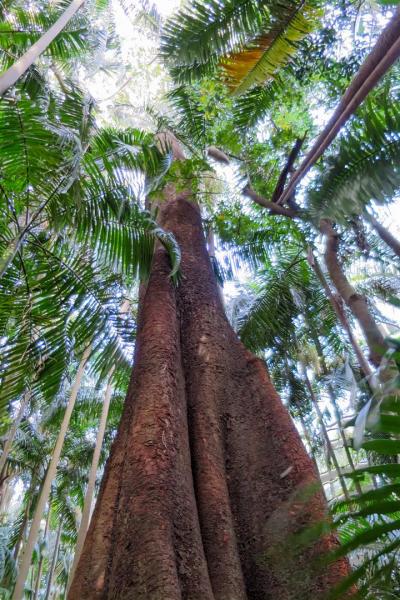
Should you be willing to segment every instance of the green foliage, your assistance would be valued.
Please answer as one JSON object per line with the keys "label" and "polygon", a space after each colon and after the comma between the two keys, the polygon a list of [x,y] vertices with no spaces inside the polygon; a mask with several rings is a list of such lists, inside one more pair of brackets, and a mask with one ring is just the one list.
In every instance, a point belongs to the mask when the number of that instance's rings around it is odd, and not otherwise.
{"label": "green foliage", "polygon": [[370,102],[360,110],[357,118],[352,121],[329,156],[325,158],[321,165],[320,173],[309,192],[307,199],[311,213],[316,218],[327,217],[345,223],[349,215],[362,215],[367,205],[373,200],[380,203],[390,202],[399,189],[400,183],[399,174],[400,112],[395,98],[391,99],[387,95],[388,90],[383,88],[379,96],[379,107],[374,103]]}
{"label": "green foliage", "polygon": [[[384,462],[360,469],[350,475],[354,478],[366,479],[372,483],[371,474],[374,478],[375,486],[350,500],[339,502],[334,509],[335,524],[338,528],[342,543],[334,556],[342,556],[349,553],[358,554],[362,551],[363,557],[357,561],[357,566],[349,576],[333,591],[332,598],[339,598],[356,583],[358,589],[357,598],[389,598],[391,593],[395,595],[400,592],[398,577],[398,554],[400,547],[398,532],[400,528],[400,464]],[[397,396],[386,396],[381,403],[378,422],[370,426],[363,448],[385,458],[390,454],[398,460],[400,452],[399,428],[400,416],[400,404]],[[378,433],[383,431],[386,435],[383,440]],[[400,349],[397,342],[394,358]]]}

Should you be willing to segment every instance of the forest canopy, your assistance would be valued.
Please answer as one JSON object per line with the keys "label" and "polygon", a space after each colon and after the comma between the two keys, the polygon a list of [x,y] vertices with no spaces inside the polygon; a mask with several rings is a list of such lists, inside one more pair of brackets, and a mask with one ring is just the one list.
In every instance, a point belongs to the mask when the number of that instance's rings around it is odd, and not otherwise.
{"label": "forest canopy", "polygon": [[[156,598],[222,600],[229,592],[244,600],[323,598],[400,599],[399,559],[400,499],[399,311],[400,307],[400,105],[399,100],[400,10],[395,1],[199,0],[164,3],[145,0],[3,1],[0,11],[0,598],[16,600]],[[291,527],[287,502],[297,494],[299,481],[312,478],[319,491],[299,544],[286,536]],[[303,545],[320,543],[329,550],[323,562],[327,580],[312,566],[300,586],[295,574],[311,561]],[[272,548],[250,547],[264,518]],[[159,565],[153,591],[142,582],[153,573],[139,571],[150,557]],[[157,551],[153,558],[139,516],[154,527]],[[186,536],[199,529],[199,541],[192,541],[198,572],[190,562]],[[270,450],[294,460],[289,467],[265,454]],[[166,566],[170,551],[175,558],[177,584]],[[264,446],[263,421],[271,439],[280,446]],[[151,471],[148,485],[156,497],[139,496]],[[291,418],[286,423],[276,389]],[[275,513],[266,516],[270,492]],[[119,498],[110,500],[113,477]],[[112,533],[102,529],[106,520],[114,522]],[[268,471],[271,485],[260,475]]]}

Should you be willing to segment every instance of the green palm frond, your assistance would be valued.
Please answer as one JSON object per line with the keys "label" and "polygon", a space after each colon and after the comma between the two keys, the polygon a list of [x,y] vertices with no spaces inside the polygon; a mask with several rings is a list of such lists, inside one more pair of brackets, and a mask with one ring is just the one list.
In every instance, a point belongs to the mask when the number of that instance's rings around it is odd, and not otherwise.
{"label": "green palm frond", "polygon": [[295,325],[295,319],[299,313],[299,307],[296,297],[310,281],[310,273],[304,258],[298,252],[290,255],[286,254],[278,265],[270,264],[269,269],[261,269],[259,276],[261,286],[260,290],[248,312],[243,318],[239,330],[240,336],[245,345],[254,351],[275,347],[280,340],[290,337]]}
{"label": "green palm frond", "polygon": [[[21,7],[20,3],[14,3],[0,14],[0,72],[8,68],[40,38],[54,24],[70,3],[66,0],[63,0],[54,4],[42,5],[38,6],[34,1],[28,6]],[[43,56],[62,64],[89,54],[102,45],[105,34],[98,29],[94,35],[93,23],[96,21],[93,17],[106,7],[100,3],[88,2],[84,8],[77,13],[44,52]]]}
{"label": "green palm frond", "polygon": [[200,0],[195,0],[190,6],[181,10],[171,19],[165,25],[161,40],[161,53],[171,68],[171,72],[178,83],[191,82],[195,79],[212,73],[218,64],[220,58],[257,35],[261,29],[269,20],[268,2],[260,0],[226,0],[222,2],[215,0],[206,3]]}
{"label": "green palm frond", "polygon": [[267,31],[256,38],[245,48],[230,54],[222,60],[222,66],[226,76],[227,83],[233,94],[240,95],[254,85],[263,83],[273,78],[295,53],[297,45],[303,38],[316,28],[319,18],[319,11],[312,3],[302,2],[301,4],[291,3],[283,6],[272,21]]}
{"label": "green palm frond", "polygon": [[357,119],[353,121],[336,146],[336,151],[324,160],[321,166],[321,171],[308,194],[308,204],[311,214],[316,218],[327,217],[343,223],[347,223],[348,215],[362,215],[365,208],[372,200],[381,203],[390,202],[400,187],[400,111],[396,102],[383,99],[381,109],[371,103],[368,104]]}
{"label": "green palm frond", "polygon": [[257,124],[268,111],[279,96],[283,88],[283,82],[278,74],[273,80],[262,86],[255,86],[235,99],[233,110],[234,120],[235,124],[239,129],[244,130]]}
{"label": "green palm frond", "polygon": [[[363,558],[349,576],[337,586],[331,597],[340,598],[356,583],[360,598],[374,598],[370,595],[372,589],[385,589],[389,583],[393,592],[400,591],[395,574],[398,569],[398,553],[400,549],[400,541],[398,533],[400,529],[400,466],[397,462],[383,463],[356,470],[349,477],[367,480],[374,476],[378,486],[368,490],[350,500],[337,503],[334,508],[334,523],[338,529],[342,544],[333,556],[341,556],[362,551]],[[382,402],[378,421],[371,425],[362,448],[368,451],[373,451],[384,458],[390,455],[398,458],[400,454],[400,406],[398,398],[391,396],[385,398]],[[384,433],[385,437],[380,436]]]}

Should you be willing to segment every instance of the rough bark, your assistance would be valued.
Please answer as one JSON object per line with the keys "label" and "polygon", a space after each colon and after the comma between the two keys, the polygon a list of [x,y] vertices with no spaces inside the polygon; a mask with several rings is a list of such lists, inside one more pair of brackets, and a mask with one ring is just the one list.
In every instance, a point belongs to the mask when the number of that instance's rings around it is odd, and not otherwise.
{"label": "rough bark", "polygon": [[366,298],[361,294],[357,293],[348,280],[344,271],[338,255],[339,247],[339,237],[329,220],[325,219],[320,222],[320,232],[326,235],[325,261],[330,277],[337,290],[356,318],[364,334],[370,350],[370,359],[373,364],[378,367],[384,354],[388,348],[387,344],[369,309]]}
{"label": "rough bark", "polygon": [[295,600],[326,597],[327,590],[347,572],[347,561],[340,561],[316,575],[312,566],[314,557],[337,543],[333,538],[326,538],[295,556],[289,536],[310,523],[325,518],[325,505],[321,491],[311,490],[318,478],[297,432],[270,381],[264,364],[245,349],[236,337],[225,316],[207,252],[199,210],[192,202],[178,198],[161,207],[161,225],[176,236],[182,251],[182,281],[176,289],[168,276],[170,268],[164,248],[156,248],[152,270],[140,311],[134,366],[123,417],[106,469],[99,496],[81,558],[68,596],[69,600]]}

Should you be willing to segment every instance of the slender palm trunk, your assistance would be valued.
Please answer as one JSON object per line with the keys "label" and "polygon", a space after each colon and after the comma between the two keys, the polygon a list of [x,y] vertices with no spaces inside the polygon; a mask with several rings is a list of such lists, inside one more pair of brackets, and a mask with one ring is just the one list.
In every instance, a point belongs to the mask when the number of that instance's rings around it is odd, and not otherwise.
{"label": "slender palm trunk", "polygon": [[109,409],[112,392],[112,376],[115,368],[113,366],[108,375],[108,381],[104,397],[102,412],[99,425],[93,457],[89,477],[88,484],[85,496],[83,511],[76,544],[74,559],[69,577],[69,586],[73,579],[75,572],[82,550],[89,524],[96,480],[97,473],[101,450],[103,442]]}
{"label": "slender palm trunk", "polygon": [[362,295],[357,293],[347,278],[338,255],[339,247],[339,237],[329,220],[325,219],[321,221],[320,230],[326,237],[325,262],[331,279],[339,293],[357,320],[363,332],[370,351],[370,359],[373,364],[378,367],[388,346],[375,320],[370,311],[366,298]]}
{"label": "slender palm trunk", "polygon": [[344,496],[348,500],[350,499],[350,495],[338,461],[324,421],[323,416],[318,403],[318,400],[315,394],[307,374],[305,366],[303,369],[303,377],[310,395],[311,400],[317,414],[318,421],[327,446],[328,452],[331,458],[338,476],[340,484],[342,488]]}
{"label": "slender palm trunk", "polygon": [[198,207],[181,195],[160,206],[160,225],[175,235],[182,251],[182,279],[176,289],[169,276],[170,266],[164,247],[156,248],[150,278],[143,297],[138,326],[134,366],[120,427],[107,464],[98,499],[69,595],[69,600],[222,600],[307,599],[326,594],[332,585],[347,572],[347,561],[337,562],[317,575],[313,569],[313,558],[336,543],[333,537],[322,538],[317,544],[290,556],[282,556],[283,543],[296,530],[325,517],[326,508],[321,491],[309,490],[318,482],[313,465],[288,414],[271,383],[263,362],[245,349],[228,323],[219,296],[207,251]]}
{"label": "slender palm trunk", "polygon": [[0,458],[0,480],[2,480],[4,473],[5,466],[17,431],[23,416],[26,408],[29,403],[31,395],[29,391],[24,393],[24,395],[14,421],[8,433],[6,442],[4,446],[3,452]]}
{"label": "slender palm trunk", "polygon": [[[350,468],[353,472],[356,470],[350,450],[348,446],[347,439],[342,426],[342,415],[339,407],[334,389],[331,383],[328,383],[327,388],[331,403],[333,407],[337,423],[337,426],[342,440],[343,446]],[[312,333],[322,369],[323,376],[327,377],[329,373],[322,347],[318,337],[314,332]],[[359,481],[355,478],[355,487],[358,494],[362,494],[362,489]]]}
{"label": "slender palm trunk", "polygon": [[344,312],[338,304],[335,298],[328,282],[320,266],[318,261],[314,255],[310,254],[309,257],[309,263],[321,284],[334,311],[340,323],[347,334],[350,343],[357,358],[361,370],[365,378],[369,380],[372,374],[371,368],[366,358],[351,329],[350,325]]}
{"label": "slender palm trunk", "polygon": [[300,411],[299,418],[304,438],[309,446],[311,456],[322,490],[326,500],[326,496],[321,477],[315,452],[314,451],[312,441],[309,433],[308,428],[303,416]]}
{"label": "slender palm trunk", "polygon": [[[42,551],[41,553],[38,566],[38,571],[36,579],[36,582],[33,600],[38,600],[40,591],[41,579],[43,567],[44,557]],[[46,541],[49,527],[50,518],[51,510],[49,504],[44,533],[44,541]]]}
{"label": "slender palm trunk", "polygon": [[61,16],[48,31],[43,34],[38,41],[34,43],[24,55],[19,59],[6,71],[0,77],[0,97],[20,78],[48,47],[65,27],[81,6],[85,0],[73,0]]}
{"label": "slender palm trunk", "polygon": [[46,589],[45,600],[50,600],[53,583],[58,556],[61,537],[62,527],[62,518],[57,531],[57,535],[50,568],[48,576],[47,585]]}
{"label": "slender palm trunk", "polygon": [[396,255],[400,258],[400,242],[392,235],[390,231],[383,226],[369,213],[365,212],[364,215],[366,219],[376,231],[381,239],[387,244]]}
{"label": "slender palm trunk", "polygon": [[36,543],[41,521],[45,506],[49,499],[52,483],[55,477],[58,464],[71,416],[75,403],[85,367],[90,354],[91,349],[90,345],[84,352],[78,368],[74,383],[71,390],[69,400],[60,430],[47,472],[36,508],[26,544],[23,549],[16,582],[12,598],[12,600],[22,600],[24,592],[25,582],[28,576],[33,550]]}

